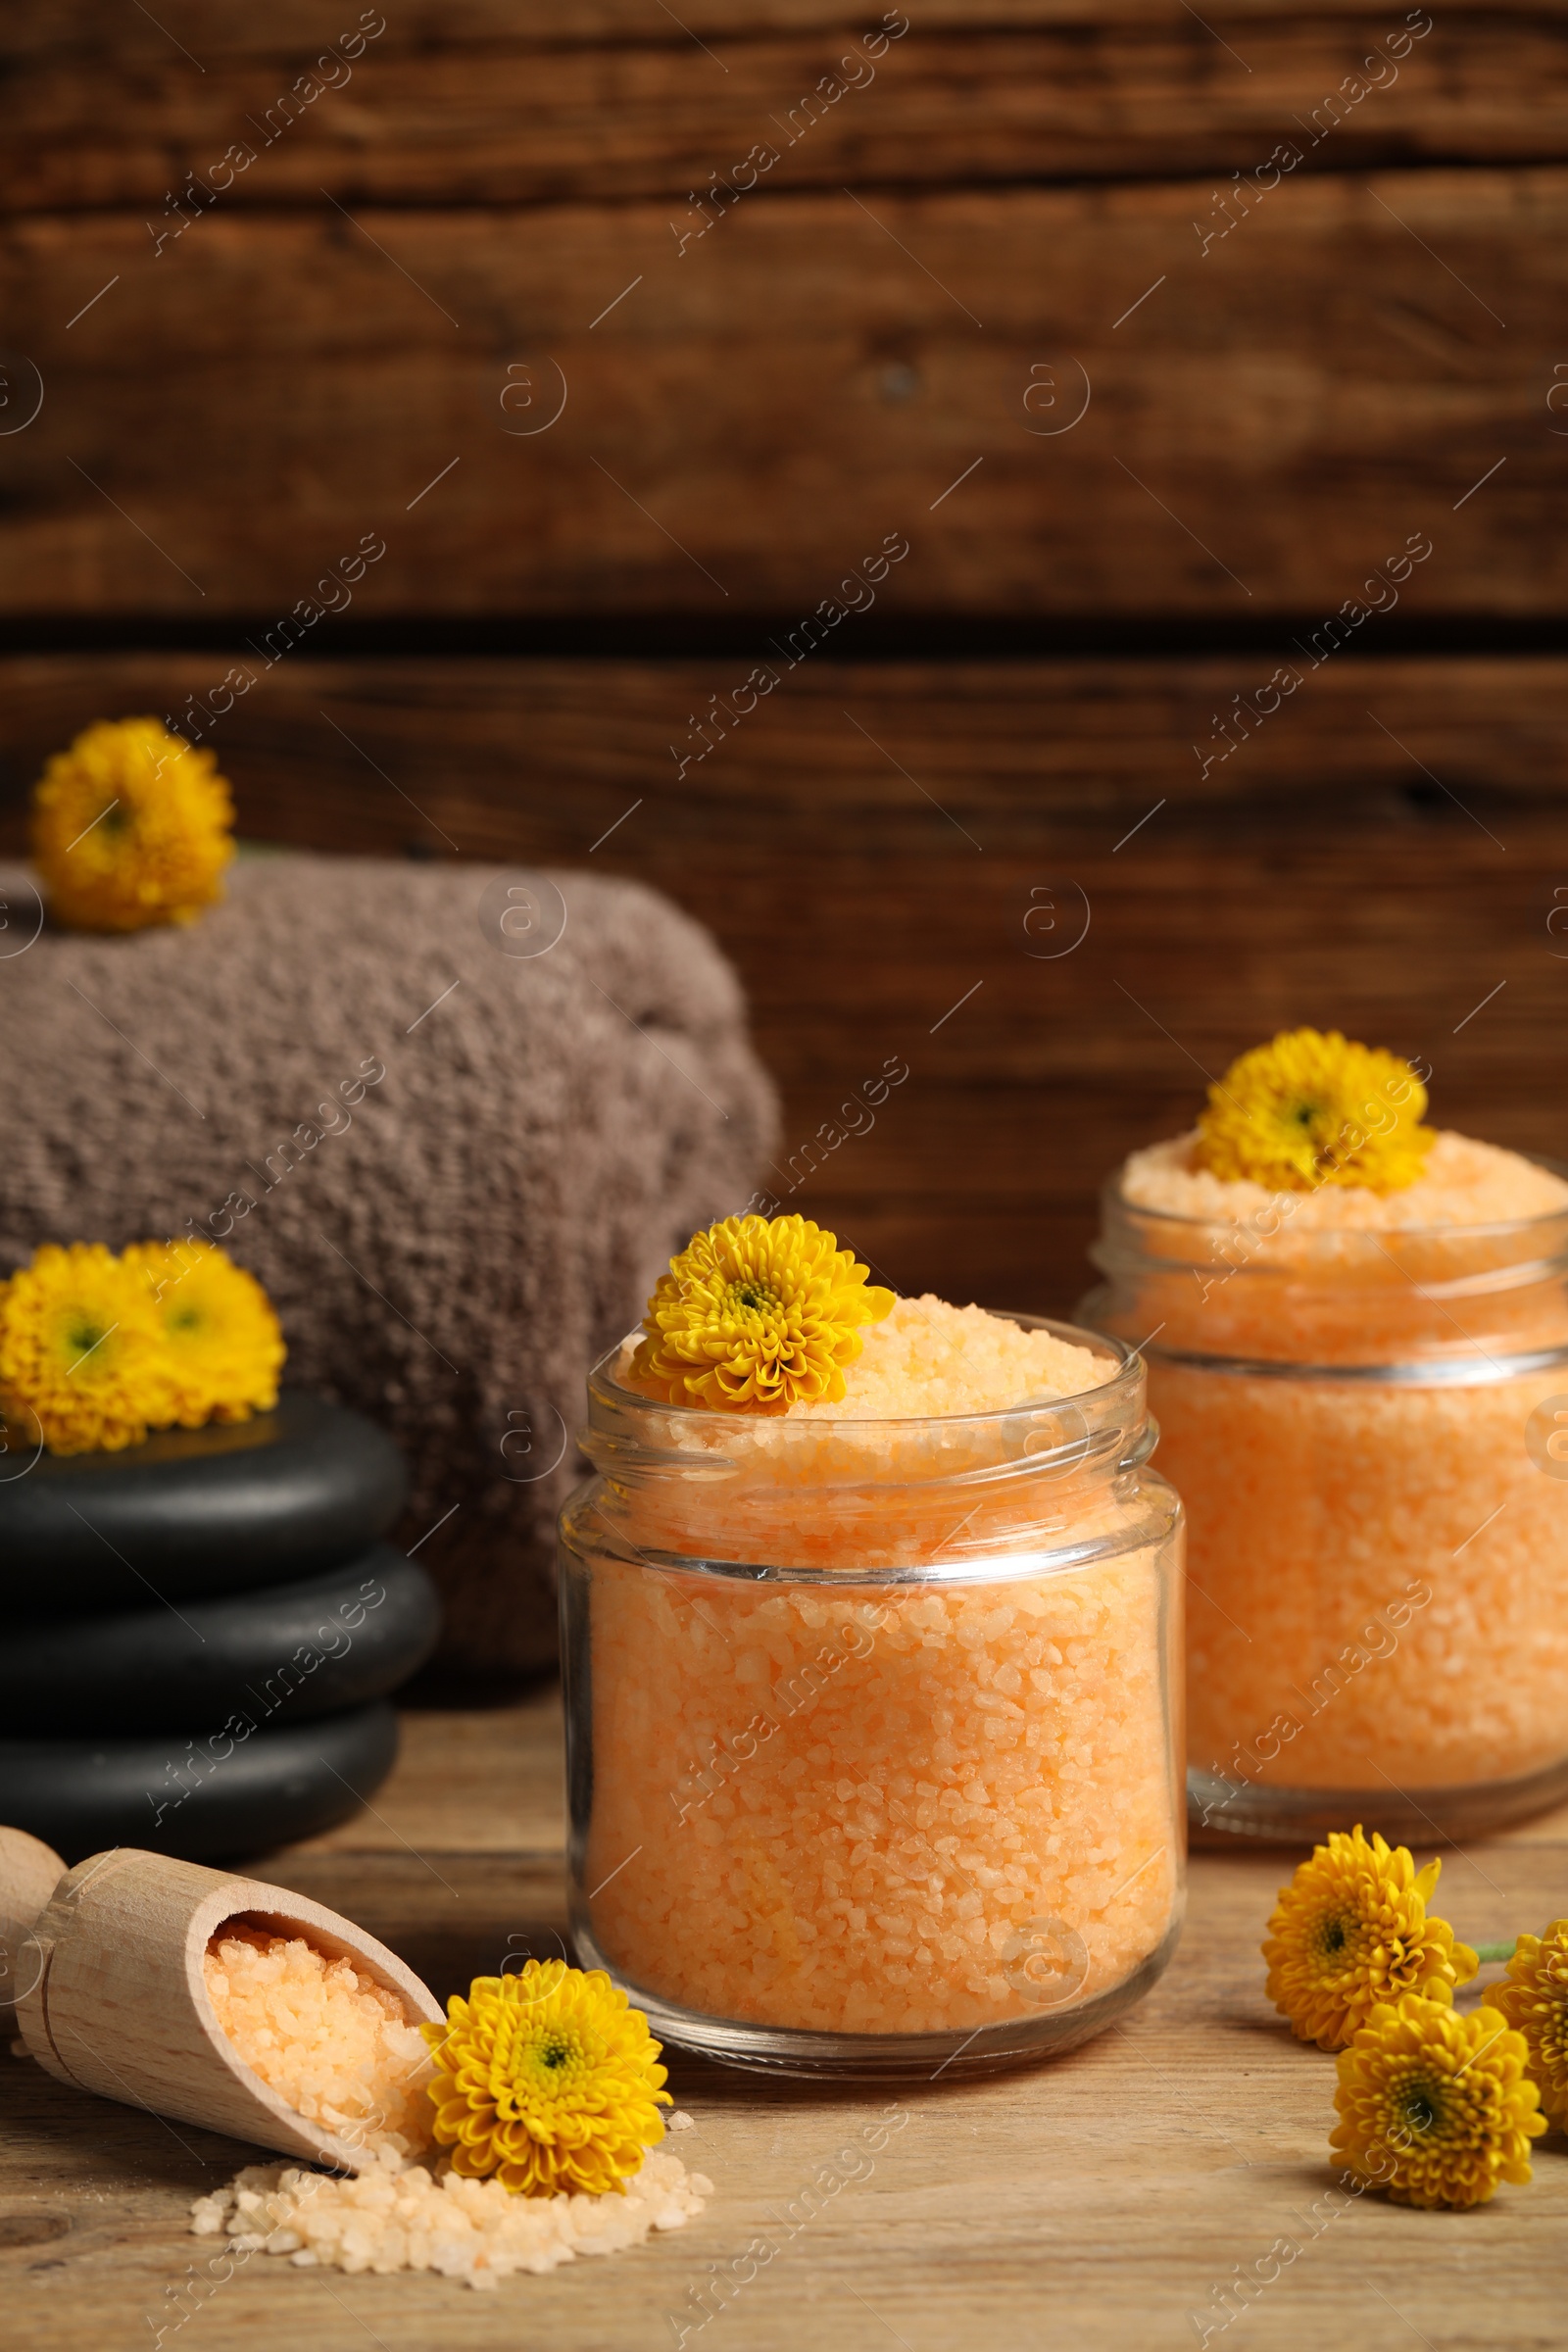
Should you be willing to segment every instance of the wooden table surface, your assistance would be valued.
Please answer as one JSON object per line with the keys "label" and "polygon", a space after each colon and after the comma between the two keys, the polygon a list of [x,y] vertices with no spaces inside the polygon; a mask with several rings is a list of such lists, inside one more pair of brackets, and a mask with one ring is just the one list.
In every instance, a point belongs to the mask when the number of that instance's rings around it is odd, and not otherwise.
{"label": "wooden table surface", "polygon": [[[0,2330],[9,2352],[111,2352],[177,2342],[180,2352],[498,2347],[540,2343],[560,2352],[700,2343],[706,2352],[903,2344],[907,2352],[1060,2346],[1137,2352],[1230,2339],[1256,2347],[1477,2347],[1492,2352],[1568,2342],[1561,2288],[1568,2141],[1555,2132],[1536,2147],[1536,2181],[1467,2215],[1423,2214],[1331,2193],[1332,2059],[1296,2045],[1265,2000],[1257,1943],[1290,1854],[1268,1850],[1195,1854],[1188,1929],[1170,1973],[1132,2019],[1056,2064],[978,2082],[940,2082],[887,2093],[770,2084],[672,2055],[671,2088],[697,2124],[669,2144],[716,2184],[712,2203],[689,2229],[618,2257],[508,2280],[493,2294],[428,2277],[352,2278],[258,2256],[197,2294],[215,2247],[184,2232],[187,2202],[256,2155],[223,2137],[103,2103],[57,2083],[29,2061],[0,2060]],[[517,1708],[483,1714],[410,1714],[401,1764],[373,1807],[336,1832],[268,1858],[257,1873],[342,1908],[391,1944],[444,1995],[512,1953],[555,1951],[564,1923],[558,1700],[548,1692]],[[1568,1810],[1445,1860],[1441,1909],[1470,1940],[1497,1937],[1568,1910]],[[818,2212],[787,2237],[786,2207],[850,2148]],[[713,2267],[744,2281],[704,2328],[691,2298]],[[1238,2269],[1267,2281],[1230,2327],[1215,2294]],[[748,2278],[745,2248],[763,2235],[779,2250]],[[893,2130],[874,2155],[860,2135],[890,2108]]]}

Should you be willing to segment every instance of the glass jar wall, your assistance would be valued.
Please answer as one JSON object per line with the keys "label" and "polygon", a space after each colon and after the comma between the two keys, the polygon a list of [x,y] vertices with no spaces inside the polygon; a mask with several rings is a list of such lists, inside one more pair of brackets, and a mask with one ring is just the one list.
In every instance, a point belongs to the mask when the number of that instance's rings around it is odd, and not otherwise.
{"label": "glass jar wall", "polygon": [[1245,1224],[1216,1224],[1129,1204],[1112,1184],[1094,1259],[1108,1279],[1080,1309],[1088,1323],[1147,1343],[1151,1395],[1162,1434],[1161,1463],[1189,1510],[1188,1755],[1191,1821],[1208,1831],[1297,1838],[1361,1823],[1403,1840],[1466,1836],[1568,1797],[1568,1213],[1505,1224],[1412,1230],[1292,1229],[1288,1194]]}
{"label": "glass jar wall", "polygon": [[662,2036],[732,2063],[810,2075],[968,2074],[1081,2042],[1140,1997],[1164,1967],[1180,1926],[1185,1830],[1180,1793],[1180,1504],[1149,1459],[1142,1364],[1078,1331],[1017,1318],[1102,1354],[1106,1383],[1078,1398],[979,1415],[880,1421],[710,1412],[656,1404],[618,1384],[611,1357],[592,1376],[585,1446],[596,1472],[562,1514],[562,1597],[566,1689],[573,1936],[582,1962],[607,1968]]}

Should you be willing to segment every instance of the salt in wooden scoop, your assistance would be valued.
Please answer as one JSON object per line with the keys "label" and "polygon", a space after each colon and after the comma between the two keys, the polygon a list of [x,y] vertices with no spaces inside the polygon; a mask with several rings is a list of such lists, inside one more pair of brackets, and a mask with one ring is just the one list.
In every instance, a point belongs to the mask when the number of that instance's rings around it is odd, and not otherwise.
{"label": "salt in wooden scoop", "polygon": [[0,2028],[12,2009],[27,2050],[47,2072],[78,2088],[344,2171],[357,2172],[376,2162],[373,2146],[357,2146],[295,2111],[246,2064],[219,2022],[206,1988],[204,1962],[211,1937],[229,1925],[306,1941],[329,1959],[344,1958],[398,2000],[411,2024],[442,2021],[443,2013],[427,1987],[381,1943],[326,1908],[279,1887],[138,1849],[115,1848],[68,1870],[51,1848],[22,1832],[0,1828]]}

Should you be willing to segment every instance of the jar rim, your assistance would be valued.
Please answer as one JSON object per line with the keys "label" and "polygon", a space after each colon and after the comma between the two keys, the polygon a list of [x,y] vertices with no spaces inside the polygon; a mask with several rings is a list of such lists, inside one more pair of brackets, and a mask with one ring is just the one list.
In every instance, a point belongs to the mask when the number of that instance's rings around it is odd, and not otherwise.
{"label": "jar rim", "polygon": [[[699,1566],[713,1573],[838,1586],[858,1572],[872,1582],[970,1581],[1002,1573],[997,1563],[1031,1559],[1038,1574],[1135,1546],[1169,1516],[1164,1482],[1144,1472],[1158,1434],[1147,1410],[1146,1346],[1053,1318],[987,1310],[1001,1319],[1052,1333],[1114,1362],[1110,1378],[1071,1396],[1030,1396],[980,1413],[882,1415],[769,1414],[667,1404],[621,1385],[610,1372],[626,1342],[603,1356],[588,1377],[589,1420],[578,1441],[597,1474],[581,1492],[582,1526],[596,1525],[595,1544],[658,1569]],[[803,1497],[836,1515],[844,1549],[840,1560],[802,1557],[793,1538]],[[563,1542],[571,1549],[580,1507],[575,1501],[562,1515]],[[1102,1532],[1086,1533],[1085,1515],[1115,1507]],[[673,1532],[658,1533],[660,1512],[674,1513]],[[1138,1508],[1126,1480],[1140,1480]]]}
{"label": "jar rim", "polygon": [[[1475,1223],[1456,1221],[1433,1225],[1355,1226],[1344,1225],[1298,1228],[1296,1238],[1334,1243],[1342,1248],[1348,1241],[1399,1239],[1431,1242],[1523,1236],[1568,1219],[1567,1200],[1562,1205],[1520,1218]],[[1104,1206],[1176,1232],[1240,1231],[1259,1209],[1229,1214],[1197,1215],[1157,1207],[1129,1200],[1122,1191],[1122,1169],[1118,1169],[1102,1188]],[[1517,1157],[1568,1184],[1568,1164],[1544,1154],[1518,1152]],[[1263,1206],[1312,1197],[1309,1193],[1279,1190],[1268,1194]]]}
{"label": "jar rim", "polygon": [[625,1335],[591,1366],[587,1382],[591,1409],[596,1396],[614,1409],[643,1409],[668,1419],[678,1427],[711,1431],[767,1425],[858,1433],[881,1429],[907,1432],[927,1427],[962,1431],[1011,1419],[1024,1412],[1111,1407],[1135,1396],[1144,1371],[1143,1342],[1137,1348],[1111,1334],[1060,1319],[986,1307],[980,1311],[1027,1330],[1040,1330],[1096,1355],[1114,1354],[1117,1366],[1107,1381],[1064,1395],[1027,1395],[1005,1405],[962,1414],[859,1415],[840,1413],[802,1416],[750,1414],[741,1410],[671,1404],[621,1385],[611,1369],[636,1332]]}

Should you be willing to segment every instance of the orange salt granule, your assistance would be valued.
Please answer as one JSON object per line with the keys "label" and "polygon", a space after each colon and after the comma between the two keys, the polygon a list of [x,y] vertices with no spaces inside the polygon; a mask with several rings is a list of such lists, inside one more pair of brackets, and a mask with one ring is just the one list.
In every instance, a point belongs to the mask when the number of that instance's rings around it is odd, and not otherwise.
{"label": "orange salt granule", "polygon": [[[1118,1986],[1158,1953],[1177,1920],[1184,1832],[1174,1793],[1173,1726],[1162,1676],[1174,1631],[1160,1598],[1168,1568],[1150,1533],[1150,1506],[1070,1475],[987,1483],[984,1472],[1027,1455],[1028,1406],[1084,1394],[1114,1376],[1112,1357],[925,1297],[902,1299],[866,1336],[841,1403],[681,1427],[677,1444],[697,1460],[710,1438],[727,1475],[655,1481],[616,1495],[613,1524],[637,1546],[811,1569],[818,1582],[657,1574],[626,1560],[595,1557],[590,1626],[595,1788],[585,1869],[593,1933],[603,1954],[635,1987],[712,2017],[850,2034],[936,2034],[1041,2016]],[[955,1582],[828,1584],[821,1578],[940,1560],[958,1564]],[[1057,1573],[1018,1573],[1032,1553],[1099,1539],[1109,1554]],[[963,1414],[1008,1415],[964,1429]]]}
{"label": "orange salt granule", "polygon": [[226,2187],[191,2206],[191,2232],[200,2236],[223,2236],[230,2251],[284,2256],[297,2268],[328,2267],[353,2275],[429,2272],[488,2291],[515,2273],[545,2274],[577,2257],[608,2255],[644,2243],[652,2232],[683,2228],[713,2193],[712,2182],[667,2154],[652,2151],[620,2194],[528,2197],[512,2194],[495,2179],[479,2180],[410,2165],[387,2150],[372,2168],[348,2179],[278,2166],[247,2168]]}
{"label": "orange salt granule", "polygon": [[[1548,1474],[1529,1445],[1530,1416],[1568,1389],[1562,1366],[1495,1377],[1507,1359],[1568,1345],[1568,1302],[1551,1261],[1562,1247],[1568,1183],[1516,1153],[1445,1131],[1417,1182],[1394,1194],[1331,1187],[1294,1197],[1288,1217],[1258,1219],[1239,1247],[1191,1248],[1194,1263],[1146,1277],[1130,1315],[1164,1330],[1150,1359],[1150,1405],[1161,1428],[1159,1466],[1181,1493],[1189,1513],[1188,1708],[1190,1761],[1200,1770],[1244,1785],[1412,1791],[1507,1781],[1546,1768],[1568,1751],[1568,1478]],[[1121,1193],[1134,1206],[1239,1228],[1275,1198],[1253,1183],[1219,1181],[1192,1165],[1190,1135],[1131,1155]],[[1476,1381],[1234,1377],[1160,1358],[1167,1351],[1356,1367],[1470,1358]],[[1476,1231],[1545,1219],[1539,1238]],[[1178,1259],[1187,1244],[1168,1231],[1151,1245]]]}
{"label": "orange salt granule", "polygon": [[[641,1435],[655,1448],[699,1470],[711,1460],[722,1481],[702,1475],[654,1480],[616,1500],[616,1516],[630,1509],[639,1545],[833,1572],[924,1564],[942,1556],[959,1521],[958,1541],[968,1549],[1004,1547],[1032,1498],[980,1484],[956,1503],[956,1479],[1071,1448],[1086,1433],[1084,1417],[1070,1401],[1113,1378],[1116,1360],[973,1307],[958,1308],[929,1297],[899,1299],[886,1319],[869,1330],[838,1404],[795,1402],[782,1414],[656,1410]],[[614,1371],[619,1385],[634,1390],[633,1340],[625,1342]]]}
{"label": "orange salt granule", "polygon": [[1409,1231],[1508,1222],[1568,1208],[1568,1183],[1515,1152],[1451,1131],[1440,1131],[1421,1176],[1408,1186],[1386,1194],[1358,1186],[1322,1185],[1318,1190],[1280,1196],[1254,1181],[1218,1178],[1196,1163],[1197,1130],[1131,1153],[1122,1170],[1121,1196],[1133,1205],[1190,1218],[1239,1223],[1282,1198],[1287,1205],[1286,1231]]}
{"label": "orange salt granule", "polygon": [[[861,1352],[846,1374],[846,1395],[839,1400],[795,1401],[778,1420],[850,1421],[962,1415],[1004,1410],[1021,1402],[1067,1397],[1089,1391],[1113,1376],[1115,1361],[1041,1331],[1031,1331],[977,1306],[956,1307],[931,1295],[898,1298],[886,1318],[863,1331]],[[730,1448],[757,1433],[757,1451],[766,1452],[768,1422],[752,1415],[736,1415],[712,1427],[712,1444]],[[622,1387],[650,1395],[632,1371],[636,1335],[623,1344],[615,1374]]]}
{"label": "orange salt granule", "polygon": [[796,1417],[846,1419],[969,1414],[1004,1410],[1025,1399],[1070,1397],[1103,1383],[1116,1369],[1111,1359],[1058,1339],[1047,1330],[1030,1331],[974,1305],[958,1308],[931,1295],[899,1298],[886,1318],[863,1333],[862,1352],[846,1377],[846,1396],[841,1401],[804,1403],[791,1408]]}
{"label": "orange salt granule", "polygon": [[206,1989],[220,2025],[247,2065],[292,2109],[359,2147],[404,2155],[430,2145],[433,2111],[424,2087],[431,2072],[425,2043],[396,1998],[345,1958],[330,1959],[301,1938],[284,1938],[230,1922],[209,1943],[204,1962]]}
{"label": "orange salt granule", "polygon": [[[1169,1722],[1161,1691],[1158,1568],[1147,1549],[1066,1576],[929,1589],[733,1586],[598,1563],[594,1600],[595,1795],[588,1864],[594,1933],[604,1952],[640,1987],[708,2014],[783,2026],[862,2033],[934,2033],[1030,2016],[1118,1984],[1157,1950],[1174,1920],[1183,1832],[1173,1815]],[[1081,1949],[1033,1924],[1057,1921],[1081,1938]]]}
{"label": "orange salt granule", "polygon": [[1536,1406],[1568,1387],[1562,1368],[1466,1388],[1228,1379],[1157,1362],[1151,1365],[1151,1401],[1162,1427],[1160,1461],[1189,1507],[1189,1759],[1202,1771],[1260,1786],[1417,1790],[1511,1780],[1547,1767],[1568,1751],[1568,1482],[1544,1475],[1525,1447],[1525,1427]]}

